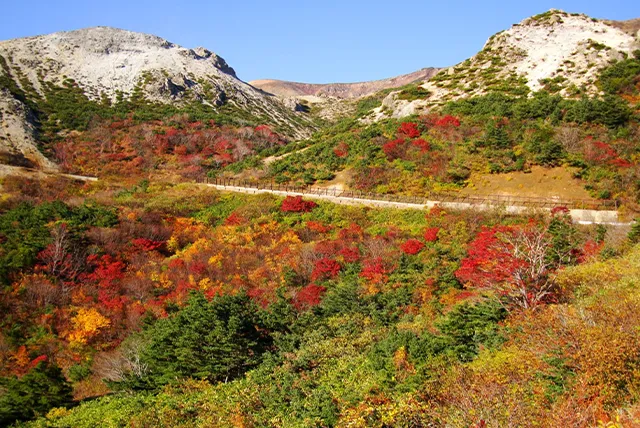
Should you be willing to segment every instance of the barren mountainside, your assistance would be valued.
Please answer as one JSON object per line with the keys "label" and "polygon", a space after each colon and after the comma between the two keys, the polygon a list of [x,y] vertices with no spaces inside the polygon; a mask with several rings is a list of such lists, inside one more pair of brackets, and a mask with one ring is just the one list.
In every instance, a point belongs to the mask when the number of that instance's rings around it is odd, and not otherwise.
{"label": "barren mountainside", "polygon": [[440,70],[437,68],[429,67],[411,73],[380,80],[351,83],[339,83],[317,84],[284,81],[280,80],[266,79],[250,81],[251,85],[264,91],[282,97],[302,97],[306,96],[329,97],[341,99],[349,99],[358,98],[370,95],[381,90],[403,86],[412,83],[426,81],[436,74]]}

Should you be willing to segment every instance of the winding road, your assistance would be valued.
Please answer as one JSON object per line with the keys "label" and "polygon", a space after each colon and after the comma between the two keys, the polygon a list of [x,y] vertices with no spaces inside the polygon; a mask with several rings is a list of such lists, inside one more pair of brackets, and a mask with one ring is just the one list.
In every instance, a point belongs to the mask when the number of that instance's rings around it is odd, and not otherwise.
{"label": "winding road", "polygon": [[[481,211],[502,210],[511,214],[523,214],[544,211],[549,212],[551,208],[510,205],[503,203],[489,203],[434,201],[429,200],[415,203],[348,196],[344,196],[345,193],[331,192],[332,189],[308,188],[304,190],[283,190],[264,188],[247,187],[236,185],[231,185],[207,183],[200,184],[223,191],[251,194],[268,193],[280,196],[303,196],[313,199],[326,200],[336,204],[353,205],[361,205],[375,207],[383,207],[405,209],[417,209],[422,210],[436,206],[458,210],[474,210]],[[614,226],[630,226],[632,222],[623,222],[619,220],[618,210],[569,209],[569,213],[575,223],[582,224],[598,224]]]}

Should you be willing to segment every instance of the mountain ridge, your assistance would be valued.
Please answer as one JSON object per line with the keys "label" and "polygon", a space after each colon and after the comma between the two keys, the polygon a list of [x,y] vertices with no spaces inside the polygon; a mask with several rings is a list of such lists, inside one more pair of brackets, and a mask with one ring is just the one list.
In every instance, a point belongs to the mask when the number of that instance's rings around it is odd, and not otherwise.
{"label": "mountain ridge", "polygon": [[349,99],[358,98],[370,95],[381,90],[398,87],[417,82],[427,80],[437,73],[441,68],[430,67],[426,67],[410,73],[370,81],[352,82],[318,83],[311,83],[288,81],[276,79],[260,79],[247,82],[253,86],[280,97],[303,97],[307,96],[324,97],[331,97],[341,99]]}
{"label": "mountain ridge", "polygon": [[[234,110],[242,113],[243,121],[251,120],[256,124],[267,124],[278,128],[282,134],[292,138],[306,138],[314,128],[312,121],[296,109],[296,104],[286,103],[251,86],[237,77],[233,68],[221,57],[206,48],[185,48],[157,36],[109,27],[91,27],[82,29],[24,38],[0,41],[0,90],[0,106],[2,110],[0,137],[0,153],[3,158],[20,158],[18,163],[50,168],[54,167],[38,149],[38,120],[29,111],[61,98],[67,109],[81,101],[98,109],[126,102],[138,105],[164,105],[180,108],[196,105],[199,110],[213,112]],[[60,120],[59,116],[70,112],[60,112],[49,106],[49,121],[55,122]]]}

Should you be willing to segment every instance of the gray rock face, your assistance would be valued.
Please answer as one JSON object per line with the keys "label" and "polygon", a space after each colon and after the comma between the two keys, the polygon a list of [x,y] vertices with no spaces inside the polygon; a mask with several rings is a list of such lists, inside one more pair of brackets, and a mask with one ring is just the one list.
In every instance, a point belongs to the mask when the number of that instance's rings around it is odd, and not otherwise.
{"label": "gray rock face", "polygon": [[[275,124],[281,124],[291,130],[289,136],[295,138],[306,137],[310,131],[296,113],[279,100],[267,95],[238,79],[234,70],[223,58],[202,47],[187,49],[156,36],[106,27],[97,27],[0,42],[0,54],[17,84],[25,89],[24,84],[27,80],[41,96],[46,96],[42,83],[62,84],[64,80],[73,79],[90,99],[97,100],[108,98],[115,101],[120,93],[126,98],[136,91],[152,102],[179,104],[200,102],[214,109],[230,103],[241,109],[266,116]],[[35,128],[27,107],[4,89],[0,94],[0,163],[34,167],[46,170],[57,170],[56,166],[38,150]],[[0,75],[6,72],[0,67]]]}
{"label": "gray rock face", "polygon": [[307,135],[309,129],[299,124],[301,119],[293,120],[296,113],[285,107],[281,101],[267,95],[238,79],[235,72],[223,58],[204,48],[187,49],[156,36],[106,27],[95,27],[84,29],[0,42],[0,54],[5,60],[13,76],[24,76],[41,95],[45,95],[41,83],[48,82],[59,85],[66,79],[74,80],[90,99],[98,100],[106,97],[114,101],[120,93],[127,98],[136,91],[152,102],[179,104],[194,102],[201,102],[212,107],[230,103],[241,109],[267,116],[273,123],[285,125],[292,130],[290,137],[302,137]]}
{"label": "gray rock face", "polygon": [[57,171],[57,166],[43,155],[38,149],[35,133],[34,120],[29,111],[24,104],[17,100],[6,90],[0,90],[0,164],[8,164],[17,166],[32,167],[42,169],[46,171]]}

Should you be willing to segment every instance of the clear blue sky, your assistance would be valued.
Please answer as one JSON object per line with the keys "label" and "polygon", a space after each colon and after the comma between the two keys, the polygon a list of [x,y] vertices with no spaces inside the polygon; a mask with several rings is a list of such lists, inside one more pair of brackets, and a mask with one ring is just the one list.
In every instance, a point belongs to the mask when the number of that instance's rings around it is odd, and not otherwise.
{"label": "clear blue sky", "polygon": [[324,0],[309,1],[253,0],[246,1],[114,0],[109,1],[81,0],[47,0],[7,1],[2,6],[3,23],[0,29],[0,40],[100,25],[110,26],[154,34],[186,47],[204,46],[224,57],[243,80],[270,78],[318,83],[372,80],[410,72],[428,66],[449,66],[461,61],[477,52],[489,36],[529,16],[554,8],[587,14],[593,17],[622,20],[640,17],[640,0],[533,1],[505,0],[501,1],[443,0],[434,1]]}

